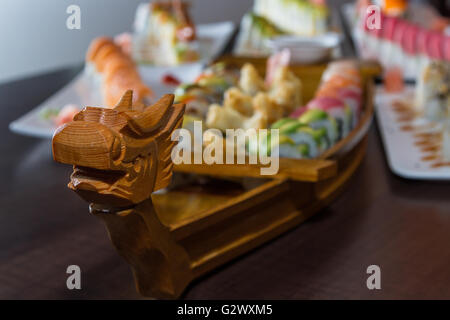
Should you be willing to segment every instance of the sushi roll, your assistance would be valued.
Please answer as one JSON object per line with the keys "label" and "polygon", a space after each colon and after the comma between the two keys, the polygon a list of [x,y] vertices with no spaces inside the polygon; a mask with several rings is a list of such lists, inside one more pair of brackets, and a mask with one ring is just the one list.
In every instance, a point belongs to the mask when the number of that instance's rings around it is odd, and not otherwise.
{"label": "sushi roll", "polygon": [[338,88],[329,88],[325,90],[321,90],[316,96],[316,98],[332,98],[342,100],[346,105],[350,107],[352,114],[352,127],[356,126],[360,116],[362,107],[362,89],[358,87],[354,86]]}
{"label": "sushi roll", "polygon": [[352,129],[358,124],[362,109],[362,89],[355,87],[349,87],[340,89],[338,94],[338,98],[342,99],[351,109],[353,118],[352,119]]}
{"label": "sushi roll", "polygon": [[[341,138],[347,135],[352,128],[356,126],[361,113],[362,93],[362,79],[358,65],[354,60],[344,60],[331,63],[323,73],[321,83],[316,93],[315,100],[310,103],[307,109],[317,108],[325,111],[329,108],[333,109],[333,116],[338,120],[339,126],[339,137]],[[295,113],[305,112],[298,109]],[[341,110],[334,110],[336,108]]]}
{"label": "sushi roll", "polygon": [[133,104],[144,104],[152,97],[153,93],[149,87],[145,85],[140,76],[135,65],[130,56],[123,52],[121,47],[114,43],[112,39],[105,37],[93,39],[86,55],[86,65],[85,70],[88,77],[92,82],[94,86],[102,92],[103,104],[112,108],[127,90],[133,89]]}
{"label": "sushi roll", "polygon": [[310,145],[307,143],[303,143],[297,144],[292,138],[287,135],[281,134],[278,135],[278,139],[273,139],[270,133],[268,133],[262,138],[260,137],[256,140],[250,140],[247,146],[248,154],[257,154],[269,156],[273,154],[275,148],[278,148],[278,155],[281,157],[299,159],[311,158],[315,156],[314,153],[311,153]]}
{"label": "sushi roll", "polygon": [[[313,158],[318,156],[327,149],[330,145],[327,138],[326,130],[322,128],[318,129],[314,129],[292,118],[285,118],[278,121],[271,126],[271,129],[279,129],[279,141],[270,140],[270,145],[272,149],[277,144],[279,147],[279,155],[282,157],[297,158]],[[268,149],[263,145],[264,150]]]}
{"label": "sushi roll", "polygon": [[380,39],[381,43],[380,46],[380,50],[378,54],[379,59],[384,66],[389,66],[390,64],[394,45],[393,40],[394,36],[394,32],[399,19],[395,17],[386,16],[383,21],[382,28],[382,38]]}
{"label": "sushi roll", "polygon": [[180,84],[175,90],[175,102],[187,104],[185,113],[196,117],[205,118],[211,104],[222,104],[225,93],[229,88],[236,86],[239,79],[239,69],[229,66],[224,63],[216,63],[207,68],[191,83]]}
{"label": "sushi roll", "polygon": [[403,67],[404,73],[407,78],[417,78],[417,67],[419,64],[418,52],[417,41],[416,41],[419,31],[419,27],[415,25],[411,24],[407,27],[404,36],[402,40],[402,48],[404,52],[404,56]]}
{"label": "sushi roll", "polygon": [[444,57],[447,62],[450,62],[450,33],[447,35],[446,35],[444,43]]}
{"label": "sushi roll", "polygon": [[328,28],[328,23],[329,11],[326,5],[322,4],[318,4],[305,0],[255,0],[253,12],[265,18],[283,30],[291,34],[311,36],[326,33]]}
{"label": "sushi roll", "polygon": [[446,162],[450,162],[450,119],[447,119],[445,124],[444,127],[443,132],[442,151],[442,156],[444,161]]}
{"label": "sushi roll", "polygon": [[318,156],[326,150],[331,146],[327,138],[327,134],[326,129],[322,128],[316,129],[306,126],[300,126],[293,132],[286,135],[293,140],[296,145],[306,145],[308,153],[308,158],[313,158]]}
{"label": "sushi roll", "polygon": [[336,88],[353,87],[351,86],[357,87],[361,87],[361,78],[359,77],[351,77],[347,76],[344,74],[337,74],[330,76],[330,77],[327,81],[322,83],[318,89],[318,93],[319,95],[321,91],[326,90],[330,88]]}
{"label": "sushi roll", "polygon": [[[367,20],[365,26],[365,29],[366,45],[370,56],[376,56],[379,51],[381,47],[381,40],[383,35],[383,31],[382,28],[379,28],[369,29],[369,24]],[[380,14],[380,22],[382,26],[383,24],[384,16]]]}
{"label": "sushi roll", "polygon": [[308,144],[297,144],[290,138],[286,136],[281,136],[279,140],[279,155],[282,157],[298,159],[313,158],[313,157],[310,151],[311,150]]}
{"label": "sushi roll", "polygon": [[137,8],[134,26],[133,56],[135,60],[162,66],[171,66],[183,63],[197,61],[199,57],[199,45],[196,36],[196,29],[189,14],[189,6],[186,2],[178,0],[172,1],[154,1],[149,4],[142,4]]}
{"label": "sushi roll", "polygon": [[206,115],[208,108],[210,104],[215,102],[214,93],[209,88],[203,87],[197,84],[182,84],[178,86],[174,92],[175,96],[175,103],[182,103],[186,104],[186,108],[185,113],[190,115],[195,116],[202,118]]}
{"label": "sushi roll", "polygon": [[321,98],[317,98],[311,101],[307,106],[308,109],[318,109],[322,110],[326,112],[332,117],[336,119],[338,130],[338,139],[341,139],[347,136],[353,127],[353,114],[352,109],[341,100],[333,98],[323,97]]}
{"label": "sushi roll", "polygon": [[444,60],[444,50],[445,36],[442,34],[438,32],[431,32],[428,42],[427,47],[427,53],[430,58],[434,60],[438,60],[440,61]]}
{"label": "sushi roll", "polygon": [[423,114],[426,119],[433,121],[441,121],[447,117],[450,113],[450,62],[438,61],[431,62],[425,69],[419,80],[416,90],[416,99],[415,106],[417,111]]}
{"label": "sushi roll", "polygon": [[328,140],[328,143],[330,146],[337,142],[339,138],[338,127],[336,120],[332,117],[326,112],[322,110],[318,109],[308,109],[303,115],[298,118],[299,122],[303,124],[307,125],[313,129],[325,129],[326,136]]}
{"label": "sushi roll", "polygon": [[430,38],[432,34],[429,30],[423,29],[421,29],[418,33],[416,41],[417,45],[418,53],[419,66],[418,67],[418,78],[420,78],[424,70],[431,60],[429,56],[428,55],[428,45]]}
{"label": "sushi roll", "polygon": [[322,83],[328,82],[333,76],[337,75],[342,76],[346,78],[354,80],[356,82],[361,82],[361,76],[357,65],[355,61],[351,60],[344,60],[331,63],[329,65],[323,74],[321,80]]}
{"label": "sushi roll", "polygon": [[271,38],[284,34],[284,32],[265,18],[252,12],[250,12],[244,16],[241,23],[240,32],[237,41],[237,45],[235,50],[236,54],[255,56],[261,56],[270,54],[272,50],[267,46],[266,41]]}
{"label": "sushi roll", "polygon": [[403,62],[405,58],[402,46],[402,41],[406,31],[409,25],[406,21],[400,19],[396,25],[395,29],[393,33],[393,41],[392,54],[389,58],[390,64],[388,64],[388,67],[403,67]]}

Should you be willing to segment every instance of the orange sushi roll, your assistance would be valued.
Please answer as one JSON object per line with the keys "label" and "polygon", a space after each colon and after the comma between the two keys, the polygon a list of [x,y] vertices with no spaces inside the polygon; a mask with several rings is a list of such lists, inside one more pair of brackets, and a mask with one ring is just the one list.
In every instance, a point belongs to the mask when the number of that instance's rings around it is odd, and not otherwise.
{"label": "orange sushi roll", "polygon": [[95,39],[91,42],[86,55],[86,61],[91,62],[93,62],[100,49],[104,46],[113,44],[113,40],[107,37],[100,37]]}
{"label": "orange sushi roll", "polygon": [[355,86],[360,86],[361,80],[360,78],[356,79],[350,78],[340,75],[334,75],[327,81],[322,85],[326,86],[336,86],[340,87]]}
{"label": "orange sushi roll", "polygon": [[128,63],[128,68],[134,68],[132,62],[124,57],[124,54],[119,51],[112,51],[108,53],[107,52],[104,58],[105,59],[100,59],[96,64],[96,68],[98,72],[105,74],[106,72],[106,68],[108,64],[117,63],[121,60],[124,65],[127,61]]}
{"label": "orange sushi roll", "polygon": [[[107,81],[117,72],[117,73],[126,72],[131,72],[130,69],[134,71],[137,75],[133,62],[127,59],[123,59],[119,57],[114,57],[114,59],[109,59],[105,64],[103,70],[104,79]],[[128,70],[126,71],[120,71],[122,70]]]}
{"label": "orange sushi roll", "polygon": [[337,75],[340,76],[355,80],[356,81],[361,81],[361,75],[359,71],[358,67],[356,67],[355,63],[351,61],[342,61],[340,62],[336,62],[331,64],[331,65],[324,73],[322,77],[322,82],[326,82],[328,81],[333,77]]}
{"label": "orange sushi roll", "polygon": [[103,96],[104,104],[112,108],[122,96],[126,90],[130,89],[134,91],[133,98],[133,102],[142,105],[145,99],[153,96],[152,90],[144,84],[134,63],[131,58],[122,51],[121,47],[114,43],[113,40],[107,37],[101,37],[93,40],[86,55],[86,62],[90,63],[94,66],[96,71],[102,75],[101,80],[101,89]]}
{"label": "orange sushi roll", "polygon": [[150,88],[143,83],[141,79],[137,73],[134,69],[121,69],[115,73],[107,80],[105,79],[103,83],[103,95],[105,103],[109,106],[113,106],[123,94],[125,91],[130,89],[133,90],[133,103],[142,103],[146,98],[150,98],[153,94]]}
{"label": "orange sushi roll", "polygon": [[112,73],[104,74],[103,80],[106,84],[111,83],[116,83],[122,79],[126,79],[130,82],[136,82],[141,81],[140,77],[137,71],[133,68],[123,67],[121,67],[117,69]]}
{"label": "orange sushi roll", "polygon": [[120,50],[119,52],[118,49],[115,45],[110,45],[106,46],[103,46],[99,51],[95,58],[94,62],[97,72],[102,73],[104,69],[104,67],[109,58],[110,58],[114,55],[116,55],[120,54]]}
{"label": "orange sushi roll", "polygon": [[342,87],[335,87],[327,86],[329,87],[324,87],[319,89],[316,94],[316,97],[325,97],[336,98],[338,97],[338,93],[341,88]]}

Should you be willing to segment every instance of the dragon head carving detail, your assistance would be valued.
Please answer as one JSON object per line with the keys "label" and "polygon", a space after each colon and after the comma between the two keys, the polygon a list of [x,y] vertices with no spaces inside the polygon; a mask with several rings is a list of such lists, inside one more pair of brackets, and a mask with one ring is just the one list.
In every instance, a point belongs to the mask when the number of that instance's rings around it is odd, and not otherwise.
{"label": "dragon head carving detail", "polygon": [[119,103],[112,109],[96,107],[86,107],[73,117],[73,121],[60,127],[55,131],[52,142],[54,161],[73,165],[74,169],[68,186],[86,200],[94,203],[117,207],[124,207],[133,205],[150,198],[152,192],[167,187],[171,180],[173,164],[171,158],[171,151],[176,142],[171,139],[172,132],[181,126],[185,107],[184,104],[173,104],[174,96],[170,94],[165,95],[152,106],[132,105],[133,92],[129,90],[122,97]]}

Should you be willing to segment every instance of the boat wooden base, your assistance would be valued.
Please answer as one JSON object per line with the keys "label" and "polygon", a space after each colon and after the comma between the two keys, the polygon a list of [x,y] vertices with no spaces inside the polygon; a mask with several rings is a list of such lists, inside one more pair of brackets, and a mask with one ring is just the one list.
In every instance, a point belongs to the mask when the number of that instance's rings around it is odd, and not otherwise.
{"label": "boat wooden base", "polygon": [[105,223],[113,244],[121,256],[131,265],[138,291],[144,296],[156,298],[177,298],[182,294],[190,282],[215,268],[260,245],[303,222],[332,201],[342,190],[363,159],[367,145],[367,134],[352,150],[337,160],[338,170],[334,177],[318,182],[303,182],[284,179],[265,181],[253,188],[235,195],[209,195],[204,192],[182,192],[175,190],[160,194],[154,194],[152,198],[141,203],[130,209],[119,211],[105,211],[94,205],[90,205],[91,212],[102,219]]}

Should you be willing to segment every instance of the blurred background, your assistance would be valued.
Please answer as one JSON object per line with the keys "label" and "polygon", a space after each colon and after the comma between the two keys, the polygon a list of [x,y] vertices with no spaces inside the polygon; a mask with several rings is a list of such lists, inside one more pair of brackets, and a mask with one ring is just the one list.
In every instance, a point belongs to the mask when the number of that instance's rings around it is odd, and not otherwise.
{"label": "blurred background", "polygon": [[[92,38],[101,35],[108,35],[112,36],[125,31],[131,31],[137,5],[148,0],[42,0],[38,1],[28,0],[1,0],[0,19],[0,38],[3,44],[0,51],[0,83],[34,74],[39,73],[82,62],[87,48]],[[253,0],[191,0],[193,20],[197,23],[206,23],[229,20],[239,23],[242,16],[252,5]],[[73,4],[78,5],[81,9],[81,30],[70,30],[66,28],[66,19],[70,16],[66,12],[67,7]]]}
{"label": "blurred background", "polygon": [[[131,31],[137,5],[148,0],[42,0],[38,1],[28,0],[1,0],[0,21],[0,38],[3,44],[0,51],[0,83],[60,68],[64,66],[82,63],[87,48],[91,39],[100,35],[108,35],[112,36],[125,31]],[[248,11],[254,0],[189,0],[192,4],[192,15],[195,23],[206,23],[229,20],[234,21],[238,25],[244,12]],[[66,20],[69,15],[66,12],[67,7],[73,3],[81,7],[81,30],[70,30],[66,28]],[[450,0],[409,0],[413,2],[431,2],[445,14],[449,7]],[[352,0],[328,0],[338,5]]]}

